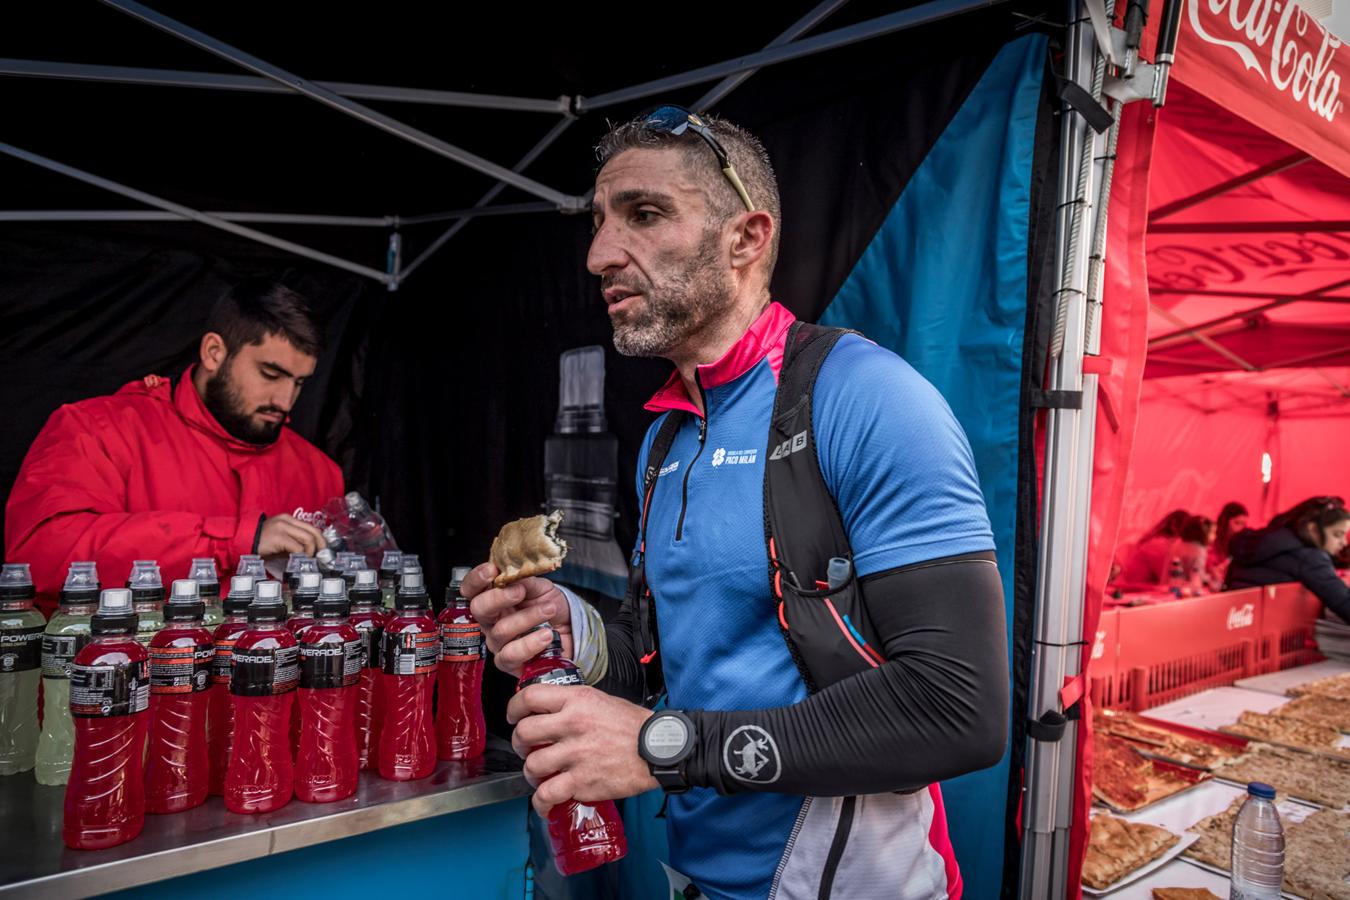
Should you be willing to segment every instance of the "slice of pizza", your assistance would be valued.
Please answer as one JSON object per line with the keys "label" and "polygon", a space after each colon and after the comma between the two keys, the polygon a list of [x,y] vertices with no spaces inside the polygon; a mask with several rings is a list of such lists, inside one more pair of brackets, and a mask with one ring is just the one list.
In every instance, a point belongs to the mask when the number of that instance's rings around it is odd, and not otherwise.
{"label": "slice of pizza", "polygon": [[1350,758],[1350,752],[1336,748],[1340,735],[1336,729],[1275,715],[1258,713],[1249,710],[1242,712],[1238,722],[1232,725],[1221,726],[1220,731],[1256,739]]}
{"label": "slice of pizza", "polygon": [[1317,694],[1308,694],[1294,699],[1271,711],[1271,714],[1300,720],[1326,727],[1334,728],[1345,733],[1350,733],[1350,700],[1341,700]]}
{"label": "slice of pizza", "polygon": [[1298,822],[1289,824],[1286,829],[1285,889],[1293,894],[1313,900],[1342,900],[1350,896],[1350,813],[1327,810],[1321,810]]}
{"label": "slice of pizza", "polygon": [[1126,741],[1096,732],[1094,738],[1093,770],[1092,774],[1094,794],[1115,808],[1128,811],[1142,806],[1147,800],[1147,786],[1148,774],[1152,768],[1147,760]]}
{"label": "slice of pizza", "polygon": [[1164,854],[1180,840],[1179,836],[1157,826],[1130,822],[1102,813],[1092,818],[1089,846],[1081,877],[1085,885],[1098,890],[1104,889]]}
{"label": "slice of pizza", "polygon": [[1329,697],[1336,699],[1350,701],[1350,672],[1348,672],[1295,686],[1287,690],[1286,694],[1292,697],[1311,695],[1317,695]]}
{"label": "slice of pizza", "polygon": [[1161,887],[1152,889],[1152,900],[1223,900],[1205,888],[1181,887]]}
{"label": "slice of pizza", "polygon": [[1247,755],[1217,770],[1217,777],[1242,784],[1254,781],[1270,784],[1282,793],[1332,809],[1339,809],[1350,804],[1350,761],[1342,761],[1283,747],[1258,744]]}
{"label": "slice of pizza", "polygon": [[568,547],[556,534],[564,514],[560,511],[555,511],[549,515],[541,515],[516,520],[506,524],[494,540],[490,552],[490,560],[500,572],[494,579],[494,585],[500,588],[527,577],[548,574],[560,568]]}

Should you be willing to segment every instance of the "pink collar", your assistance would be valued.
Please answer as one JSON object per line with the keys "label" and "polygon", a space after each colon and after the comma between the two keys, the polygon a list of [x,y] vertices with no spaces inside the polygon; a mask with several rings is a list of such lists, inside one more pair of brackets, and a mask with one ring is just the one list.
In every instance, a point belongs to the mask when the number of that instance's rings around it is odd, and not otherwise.
{"label": "pink collar", "polygon": [[[763,359],[767,358],[776,381],[780,371],[788,329],[795,320],[795,316],[778,302],[771,302],[744,334],[715,362],[698,366],[698,379],[705,390],[730,383],[749,371]],[[677,409],[698,415],[698,407],[689,396],[678,369],[645,405],[645,409],[654,413]]]}

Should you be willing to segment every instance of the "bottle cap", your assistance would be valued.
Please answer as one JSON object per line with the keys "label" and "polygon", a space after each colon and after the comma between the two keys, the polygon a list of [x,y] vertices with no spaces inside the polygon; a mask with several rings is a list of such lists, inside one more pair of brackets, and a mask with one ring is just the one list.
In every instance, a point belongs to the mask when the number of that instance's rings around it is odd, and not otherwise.
{"label": "bottle cap", "polygon": [[281,584],[270,580],[255,584],[255,599],[262,598],[269,602],[281,599]]}
{"label": "bottle cap", "polygon": [[166,621],[188,621],[202,619],[205,611],[205,603],[201,600],[199,584],[193,579],[180,579],[173,582],[170,596],[164,607],[164,617]]}
{"label": "bottle cap", "polygon": [[153,560],[135,560],[126,586],[131,589],[133,602],[142,602],[163,601],[165,597],[164,585],[158,564]]}
{"label": "bottle cap", "polygon": [[1276,795],[1276,790],[1271,785],[1260,782],[1250,782],[1248,785],[1248,794],[1255,797],[1268,800],[1274,800]]}
{"label": "bottle cap", "polygon": [[369,569],[362,569],[356,573],[354,582],[348,591],[351,604],[372,604],[380,602],[381,592],[376,571]]}
{"label": "bottle cap", "polygon": [[237,565],[236,574],[253,576],[256,582],[266,579],[265,567],[261,556],[254,554],[246,554],[241,556]]}
{"label": "bottle cap", "polygon": [[97,603],[100,589],[95,563],[88,561],[71,562],[60,596],[60,603],[65,604],[80,604]]}
{"label": "bottle cap", "polygon": [[255,582],[251,575],[235,575],[230,578],[229,589],[223,605],[226,614],[236,616],[245,614],[255,595]]}
{"label": "bottle cap", "polygon": [[429,598],[425,588],[422,571],[406,571],[402,573],[399,587],[395,599],[395,609],[420,608],[425,608],[429,606]]}
{"label": "bottle cap", "polygon": [[285,571],[288,575],[301,571],[300,565],[304,561],[308,561],[313,562],[313,558],[303,553],[293,552],[289,554]]}
{"label": "bottle cap", "polygon": [[417,554],[403,553],[400,560],[400,572],[417,571],[421,571],[419,556]]}
{"label": "bottle cap", "polygon": [[138,618],[133,608],[133,591],[125,588],[110,588],[101,591],[98,609],[91,618],[90,628],[92,634],[131,634],[136,631]]}
{"label": "bottle cap", "polygon": [[306,610],[312,610],[318,598],[324,578],[318,571],[300,573],[298,582],[292,592],[292,604],[295,611]]}
{"label": "bottle cap", "polygon": [[196,581],[199,586],[199,593],[205,602],[209,598],[213,599],[219,597],[220,589],[219,580],[214,558],[194,558],[187,577]]}
{"label": "bottle cap", "polygon": [[341,578],[325,578],[322,583],[320,593],[317,600],[314,604],[315,615],[320,618],[342,618],[348,615],[349,607],[345,580]]}
{"label": "bottle cap", "polygon": [[30,572],[30,563],[6,563],[0,571],[0,601],[28,601],[35,598],[35,589]]}
{"label": "bottle cap", "polygon": [[341,561],[340,568],[341,575],[347,585],[351,585],[355,583],[356,573],[366,568],[366,560],[364,554],[356,553],[351,553],[346,555],[345,559]]}
{"label": "bottle cap", "polygon": [[388,573],[388,577],[392,577],[395,574],[401,571],[401,560],[403,556],[402,551],[393,550],[384,552],[380,566],[380,573]]}
{"label": "bottle cap", "polygon": [[276,587],[265,592],[261,591],[248,608],[248,620],[250,624],[262,622],[283,622],[286,617],[286,610],[285,605],[280,595],[279,584],[272,582]]}

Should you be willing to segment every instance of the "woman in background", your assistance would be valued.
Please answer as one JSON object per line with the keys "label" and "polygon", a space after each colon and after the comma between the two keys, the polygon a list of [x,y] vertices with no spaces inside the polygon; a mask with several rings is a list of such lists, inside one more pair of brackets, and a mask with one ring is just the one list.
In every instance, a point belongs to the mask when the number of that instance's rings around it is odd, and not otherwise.
{"label": "woman in background", "polygon": [[1118,586],[1128,589],[1149,589],[1167,583],[1173,545],[1180,537],[1183,526],[1191,516],[1183,509],[1177,509],[1167,514],[1138,541],[1122,568],[1117,581]]}
{"label": "woman in background", "polygon": [[1237,502],[1229,502],[1222,508],[1217,521],[1217,528],[1214,541],[1209,550],[1207,568],[1211,578],[1217,583],[1222,583],[1225,579],[1227,567],[1230,559],[1229,544],[1233,536],[1246,529],[1249,521],[1249,514],[1245,506]]}
{"label": "woman in background", "polygon": [[1298,581],[1320,599],[1325,609],[1350,622],[1350,588],[1340,579],[1332,559],[1345,548],[1350,527],[1350,516],[1341,497],[1324,496],[1311,498],[1274,518],[1266,528],[1238,533],[1230,540],[1232,558],[1227,575],[1227,588],[1231,589]]}

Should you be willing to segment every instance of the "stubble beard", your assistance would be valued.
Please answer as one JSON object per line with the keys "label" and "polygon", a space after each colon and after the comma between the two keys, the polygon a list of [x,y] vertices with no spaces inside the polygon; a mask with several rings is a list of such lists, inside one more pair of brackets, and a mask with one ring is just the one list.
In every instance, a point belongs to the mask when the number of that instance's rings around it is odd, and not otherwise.
{"label": "stubble beard", "polygon": [[647,282],[633,283],[625,278],[622,285],[642,294],[641,305],[634,310],[614,313],[611,317],[615,347],[622,355],[640,357],[666,357],[733,305],[733,291],[728,278],[720,266],[720,228],[710,227],[705,230],[694,255],[664,278],[660,286]]}
{"label": "stubble beard", "polygon": [[233,360],[229,360],[212,376],[207,380],[204,391],[203,402],[207,409],[226,432],[237,439],[251,444],[263,446],[273,444],[279,437],[284,423],[258,425],[254,423],[241,395],[230,376]]}

